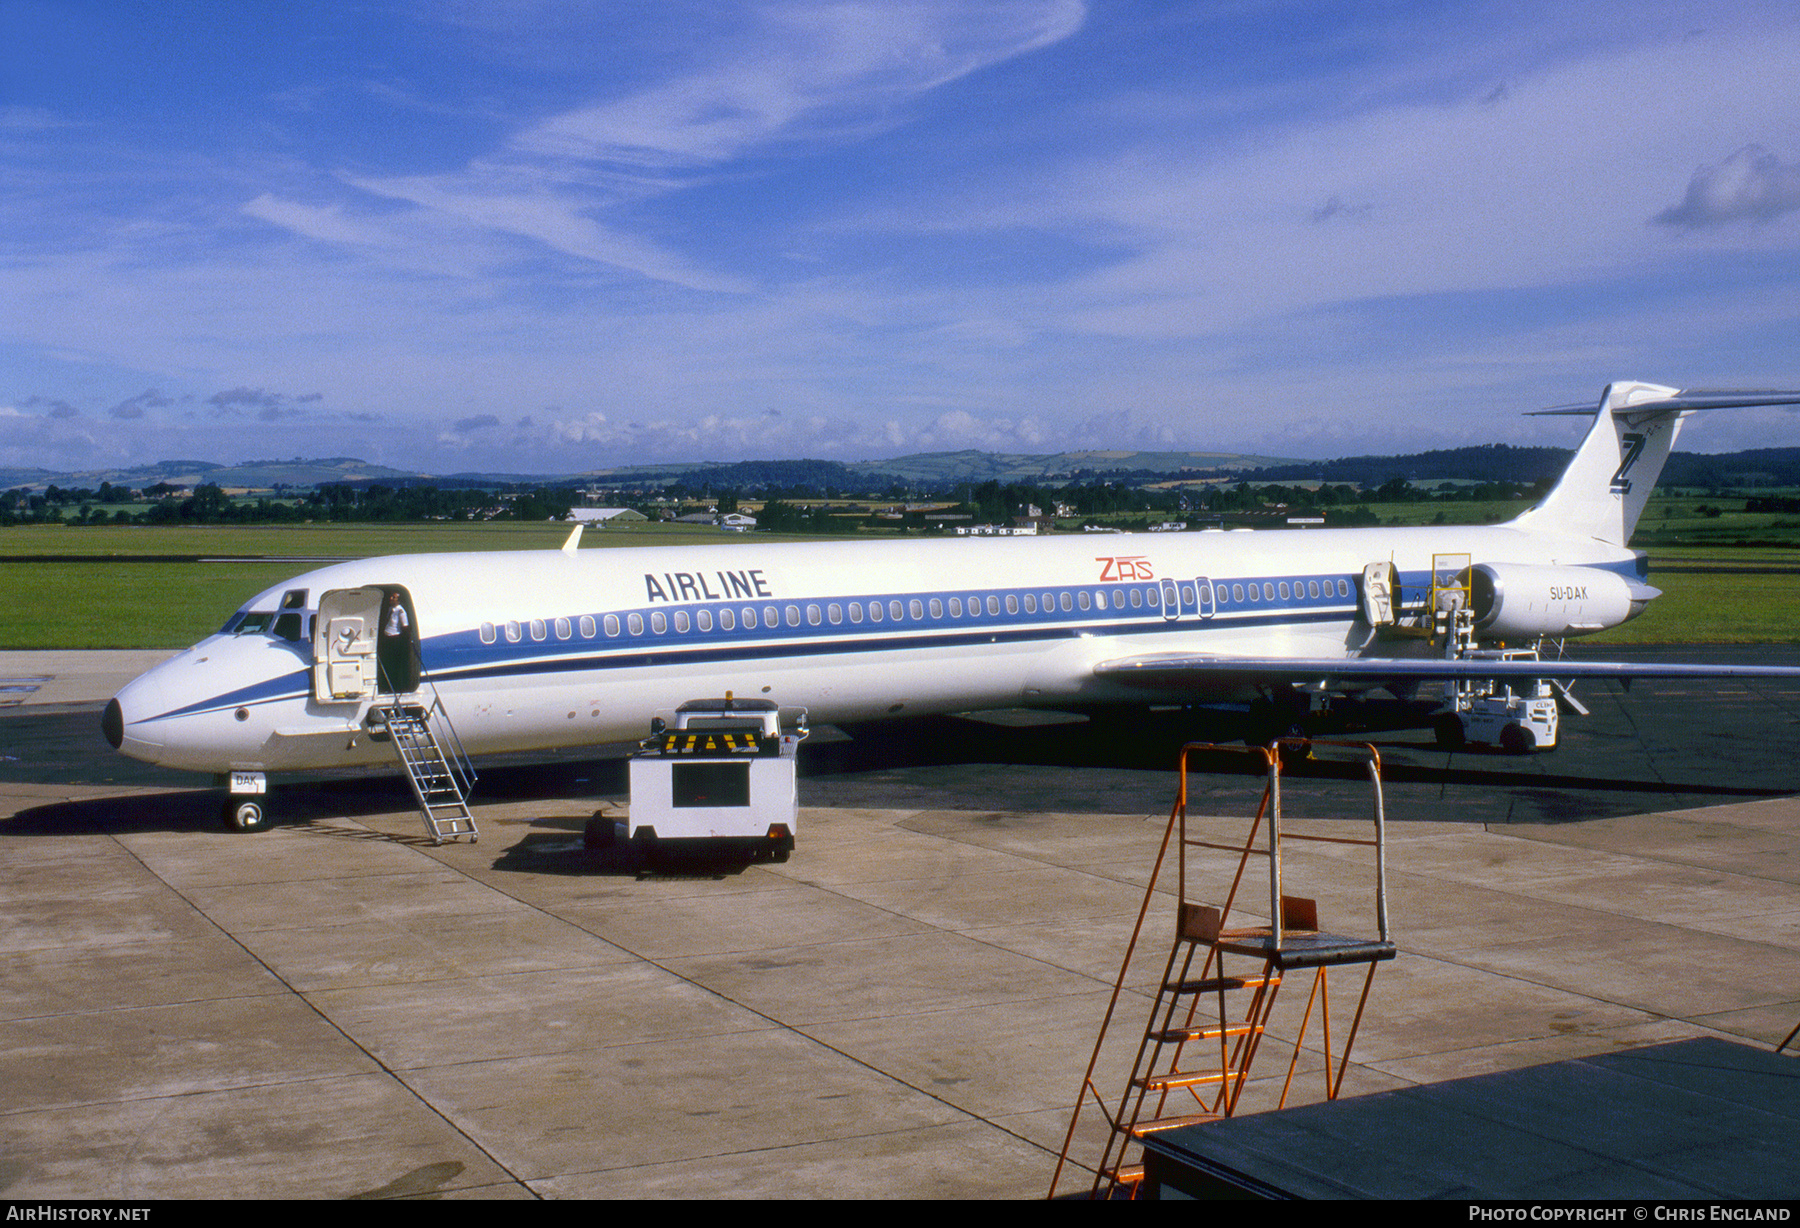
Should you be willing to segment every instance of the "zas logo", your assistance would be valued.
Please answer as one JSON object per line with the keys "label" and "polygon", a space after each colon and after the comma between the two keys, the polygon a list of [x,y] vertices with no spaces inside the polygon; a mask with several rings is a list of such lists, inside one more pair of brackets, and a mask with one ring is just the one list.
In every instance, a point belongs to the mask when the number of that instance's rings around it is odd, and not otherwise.
{"label": "zas logo", "polygon": [[1103,563],[1099,579],[1103,582],[1115,582],[1127,580],[1149,580],[1155,578],[1151,563],[1147,556],[1129,556],[1125,557],[1096,557],[1096,561]]}

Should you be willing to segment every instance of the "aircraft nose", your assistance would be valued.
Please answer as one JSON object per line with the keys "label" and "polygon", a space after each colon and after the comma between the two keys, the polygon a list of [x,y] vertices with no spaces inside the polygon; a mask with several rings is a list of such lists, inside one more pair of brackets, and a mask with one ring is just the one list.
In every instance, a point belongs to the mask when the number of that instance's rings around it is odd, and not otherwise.
{"label": "aircraft nose", "polygon": [[124,728],[122,709],[116,697],[107,703],[101,718],[101,729],[108,743],[117,751],[122,745]]}

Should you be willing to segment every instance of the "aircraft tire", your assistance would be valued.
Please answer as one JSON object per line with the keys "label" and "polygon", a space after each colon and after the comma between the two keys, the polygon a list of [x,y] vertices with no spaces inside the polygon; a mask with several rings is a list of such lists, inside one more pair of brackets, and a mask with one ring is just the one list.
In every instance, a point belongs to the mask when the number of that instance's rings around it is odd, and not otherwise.
{"label": "aircraft tire", "polygon": [[1536,749],[1537,743],[1535,735],[1529,728],[1517,724],[1505,726],[1501,731],[1499,741],[1502,750],[1506,753],[1514,755],[1530,754]]}
{"label": "aircraft tire", "polygon": [[248,833],[267,830],[272,824],[272,817],[264,797],[227,797],[221,813],[223,824],[229,830]]}
{"label": "aircraft tire", "polygon": [[1466,744],[1466,731],[1461,719],[1453,713],[1441,713],[1434,723],[1434,733],[1437,744],[1440,748],[1451,751],[1462,750]]}

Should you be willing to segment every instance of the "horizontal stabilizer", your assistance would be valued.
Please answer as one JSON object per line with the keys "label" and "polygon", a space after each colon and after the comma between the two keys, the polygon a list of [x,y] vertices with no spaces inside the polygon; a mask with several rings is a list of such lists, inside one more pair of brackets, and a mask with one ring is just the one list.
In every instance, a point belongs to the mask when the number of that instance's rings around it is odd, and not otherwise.
{"label": "horizontal stabilizer", "polygon": [[[1800,404],[1800,391],[1764,390],[1696,390],[1683,390],[1672,396],[1646,398],[1615,408],[1615,412],[1644,413],[1679,412],[1715,409],[1791,405]],[[1529,411],[1528,416],[1564,415],[1583,416],[1595,414],[1595,406],[1591,402]]]}

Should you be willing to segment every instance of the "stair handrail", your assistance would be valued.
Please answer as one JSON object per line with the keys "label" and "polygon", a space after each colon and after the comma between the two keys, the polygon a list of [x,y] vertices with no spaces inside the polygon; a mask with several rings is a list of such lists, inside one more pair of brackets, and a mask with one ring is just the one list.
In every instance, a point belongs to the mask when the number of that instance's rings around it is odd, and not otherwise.
{"label": "stair handrail", "polygon": [[446,745],[452,753],[442,756],[455,777],[461,794],[466,802],[479,776],[461,741],[435,682],[421,664],[420,681],[429,688],[432,699],[428,712],[442,717],[441,726],[448,734],[447,742],[440,739],[440,747]]}

